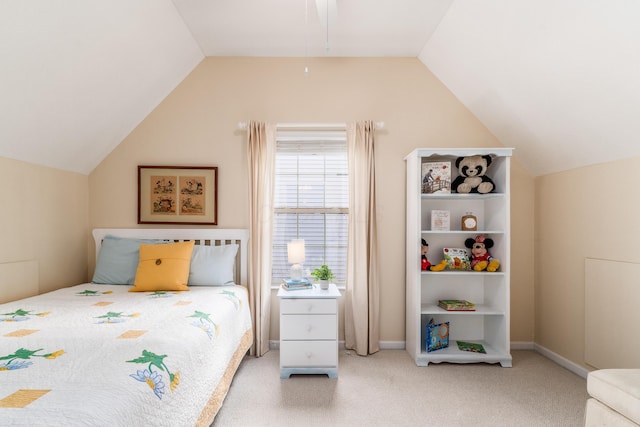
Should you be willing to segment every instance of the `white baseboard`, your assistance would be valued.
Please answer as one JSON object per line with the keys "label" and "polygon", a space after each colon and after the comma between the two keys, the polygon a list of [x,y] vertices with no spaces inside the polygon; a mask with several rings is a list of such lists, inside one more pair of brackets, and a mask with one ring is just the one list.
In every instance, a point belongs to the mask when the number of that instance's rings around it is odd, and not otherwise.
{"label": "white baseboard", "polygon": [[510,345],[511,350],[534,350],[535,348],[534,349],[535,344],[532,342],[511,342]]}
{"label": "white baseboard", "polygon": [[[510,346],[512,350],[532,350],[546,357],[559,365],[581,377],[586,379],[589,372],[589,370],[540,345],[533,342],[512,342]],[[405,341],[380,341],[380,350],[400,350],[405,349]],[[268,347],[272,350],[279,350],[279,340],[271,340]],[[339,349],[345,350],[344,341],[339,341]]]}
{"label": "white baseboard", "polygon": [[586,379],[589,370],[571,361],[548,349],[540,345],[533,342],[511,342],[511,350],[533,350],[551,360],[555,363],[559,365],[581,377]]}
{"label": "white baseboard", "polygon": [[382,350],[403,350],[406,348],[405,341],[382,341],[379,343],[381,351]]}
{"label": "white baseboard", "polygon": [[577,364],[542,346],[534,343],[534,350],[544,356],[561,366],[565,368],[579,376],[586,379],[589,372],[589,370]]}
{"label": "white baseboard", "polygon": [[[405,350],[405,341],[380,341],[380,350]],[[269,340],[269,350],[279,350],[280,344],[279,340]],[[339,349],[341,350],[345,349],[344,341],[339,341],[338,344]]]}

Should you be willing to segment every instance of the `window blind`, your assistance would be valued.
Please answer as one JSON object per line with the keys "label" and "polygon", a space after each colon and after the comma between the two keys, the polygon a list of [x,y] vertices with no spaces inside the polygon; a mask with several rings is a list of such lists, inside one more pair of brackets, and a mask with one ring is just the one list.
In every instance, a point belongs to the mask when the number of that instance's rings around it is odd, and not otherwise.
{"label": "window blind", "polygon": [[295,131],[297,132],[278,132],[277,145],[274,201],[274,226],[272,278],[275,285],[289,276],[290,266],[287,257],[287,242],[296,239],[305,239],[305,260],[303,267],[307,276],[310,270],[326,263],[332,270],[336,277],[334,281],[339,284],[346,281],[346,266],[348,222],[348,170],[345,131]]}

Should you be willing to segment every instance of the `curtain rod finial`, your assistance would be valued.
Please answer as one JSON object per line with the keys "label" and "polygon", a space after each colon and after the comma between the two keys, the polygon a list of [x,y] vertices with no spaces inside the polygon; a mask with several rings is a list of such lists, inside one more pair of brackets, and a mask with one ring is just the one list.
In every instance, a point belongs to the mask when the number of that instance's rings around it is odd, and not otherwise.
{"label": "curtain rod finial", "polygon": [[248,125],[247,122],[238,122],[237,127],[241,130],[246,130]]}

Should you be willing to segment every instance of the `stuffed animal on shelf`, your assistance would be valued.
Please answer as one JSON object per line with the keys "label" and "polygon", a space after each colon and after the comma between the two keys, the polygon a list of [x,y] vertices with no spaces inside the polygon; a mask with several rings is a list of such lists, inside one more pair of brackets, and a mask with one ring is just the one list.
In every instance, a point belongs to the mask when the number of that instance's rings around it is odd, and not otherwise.
{"label": "stuffed animal on shelf", "polygon": [[446,261],[443,259],[438,265],[433,265],[428,261],[427,256],[428,251],[429,247],[427,242],[423,238],[422,241],[421,253],[422,257],[421,262],[421,269],[424,271],[443,271],[446,266]]}
{"label": "stuffed animal on shelf", "polygon": [[459,174],[452,183],[452,191],[459,193],[480,193],[485,194],[495,191],[495,185],[491,178],[486,176],[487,170],[492,161],[491,156],[487,155],[475,155],[475,156],[458,157],[455,164]]}
{"label": "stuffed animal on shelf", "polygon": [[471,250],[472,255],[471,268],[476,271],[481,271],[496,272],[500,265],[498,260],[494,258],[489,254],[488,249],[492,248],[494,244],[493,240],[482,235],[479,235],[474,238],[469,238],[465,240],[465,246]]}

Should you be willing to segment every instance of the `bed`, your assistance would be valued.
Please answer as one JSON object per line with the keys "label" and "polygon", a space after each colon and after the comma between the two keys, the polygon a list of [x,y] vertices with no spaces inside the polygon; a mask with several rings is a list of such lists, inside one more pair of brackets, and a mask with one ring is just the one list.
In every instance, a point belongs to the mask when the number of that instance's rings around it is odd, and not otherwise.
{"label": "bed", "polygon": [[[253,339],[246,281],[248,231],[223,229],[97,229],[93,231],[96,248],[96,269],[91,282],[0,305],[0,424],[16,426],[64,425],[69,426],[206,426],[212,423],[228,391],[234,374]],[[170,283],[178,276],[184,279],[184,263],[189,263],[186,291],[179,279],[177,291]],[[141,282],[160,271],[160,283]]]}

